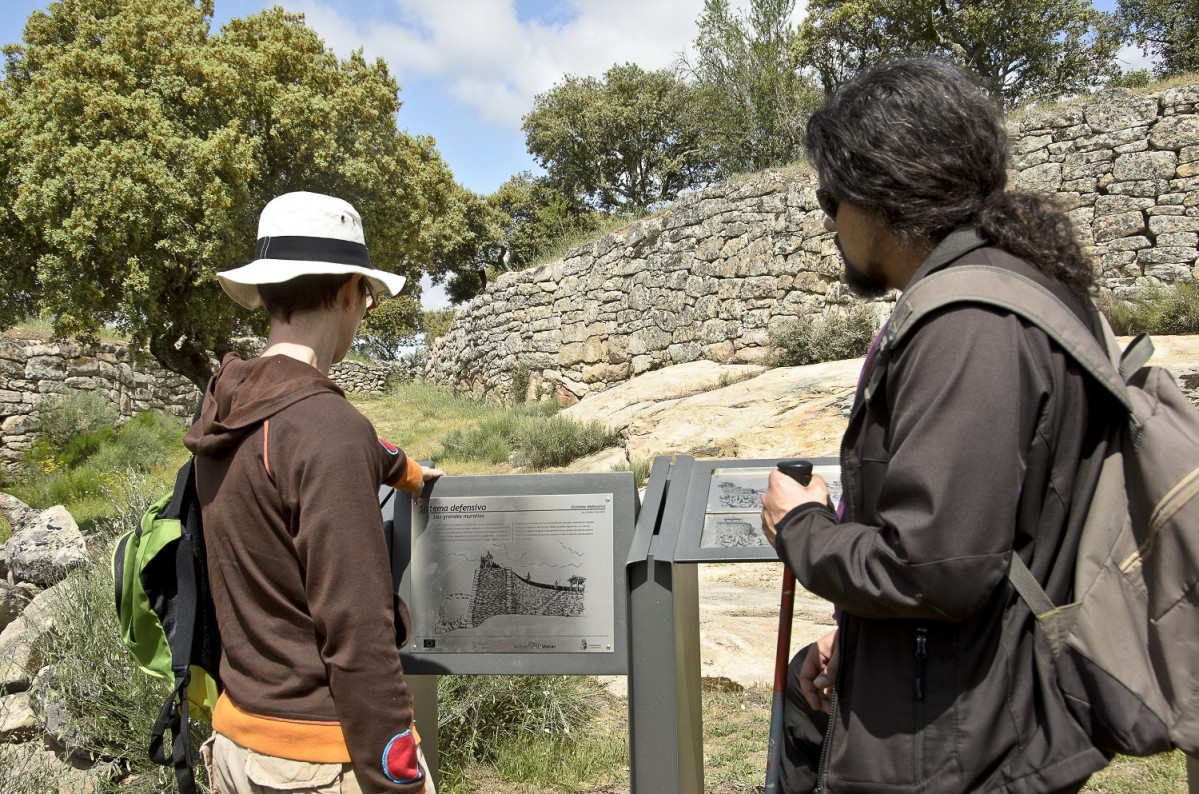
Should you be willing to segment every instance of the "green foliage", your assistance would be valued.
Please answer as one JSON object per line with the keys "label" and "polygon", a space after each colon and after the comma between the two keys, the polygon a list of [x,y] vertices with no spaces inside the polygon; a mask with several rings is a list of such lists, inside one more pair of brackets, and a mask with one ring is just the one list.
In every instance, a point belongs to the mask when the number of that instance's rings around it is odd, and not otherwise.
{"label": "green foliage", "polygon": [[528,170],[513,176],[487,198],[488,203],[508,219],[504,227],[503,240],[507,255],[506,269],[520,270],[547,260],[545,253],[556,247],[559,240],[595,233],[608,216],[589,209],[580,198],[560,191],[545,177],[534,178]]}
{"label": "green foliage", "polygon": [[359,327],[354,342],[356,348],[369,352],[373,357],[383,360],[392,360],[398,357],[402,348],[412,346],[417,342],[422,329],[423,314],[419,305],[419,301],[408,295],[401,295],[383,299],[380,305],[368,312]]}
{"label": "green foliage", "polygon": [[1152,73],[1146,69],[1141,69],[1122,73],[1112,78],[1105,86],[1109,88],[1115,88],[1120,87],[1132,89],[1144,88],[1150,85],[1153,77]]}
{"label": "green foliage", "polygon": [[[60,739],[67,749],[114,761],[139,783],[121,791],[151,793],[175,788],[173,771],[153,764],[145,751],[148,735],[169,688],[139,670],[120,638],[120,630],[112,604],[112,581],[109,565],[112,546],[121,530],[133,525],[152,496],[128,493],[130,508],[110,523],[102,535],[103,540],[86,567],[70,576],[56,588],[48,607],[56,630],[43,636],[34,649],[53,673],[39,675],[31,693],[35,712],[40,716],[46,702],[53,703],[63,726]],[[193,720],[192,740],[198,758],[198,745],[210,731],[210,726]],[[204,784],[202,764],[197,766],[199,781]]]}
{"label": "green foliage", "polygon": [[89,435],[112,429],[118,418],[117,408],[108,400],[94,392],[70,390],[60,395],[44,398],[39,402],[36,434],[42,439],[58,447],[64,447],[79,435]]}
{"label": "green foliage", "polygon": [[652,460],[641,460],[616,465],[611,468],[613,472],[629,471],[633,474],[635,482],[638,488],[644,487],[648,482],[653,462]]}
{"label": "green foliage", "polygon": [[828,94],[866,67],[902,56],[935,56],[952,60],[975,73],[992,96],[1010,108],[1030,101],[1086,92],[1117,73],[1115,57],[1119,48],[1119,28],[1112,16],[1094,9],[1087,0],[1030,0],[1021,3],[931,2],[925,0],[812,0],[800,31],[800,55],[803,65],[816,73]]}
{"label": "green foliage", "polygon": [[1199,333],[1199,283],[1187,281],[1168,284],[1151,282],[1139,288],[1127,301],[1116,298],[1107,293],[1101,294],[1098,304],[1117,335],[1129,335],[1144,332],[1159,335],[1190,334]]}
{"label": "green foliage", "polygon": [[218,35],[210,35],[212,0],[70,0],[30,14],[21,44],[5,47],[5,71],[0,88],[0,231],[6,240],[6,264],[0,274],[0,327],[11,325],[38,305],[52,313],[55,333],[92,340],[106,322],[128,334],[135,350],[146,344],[157,361],[202,386],[209,374],[209,354],[226,352],[232,336],[261,327],[265,318],[240,311],[219,289],[214,272],[243,264],[251,258],[259,210],[271,197],[302,188],[338,195],[362,212],[373,259],[415,279],[426,262],[442,270],[460,263],[467,201],[429,139],[397,130],[398,86],[381,59],[370,64],[359,51],[340,61],[300,17],[277,8],[229,21]]}
{"label": "green foliage", "polygon": [[422,311],[421,324],[423,335],[423,339],[427,345],[433,340],[444,335],[448,332],[456,312],[451,306],[442,309]]}
{"label": "green foliage", "polygon": [[707,183],[711,168],[699,145],[699,134],[693,114],[695,107],[692,88],[666,70],[648,72],[633,64],[611,66],[602,78],[566,76],[563,81],[534,99],[534,108],[522,121],[528,150],[546,170],[553,185],[567,196],[583,196],[600,208],[625,211],[640,210],[674,199],[682,190]]}
{"label": "green foliage", "polygon": [[541,419],[519,423],[513,440],[516,464],[538,470],[547,468],[564,466],[581,457],[617,445],[616,435],[601,423],[593,421],[581,423],[560,415],[555,415]]}
{"label": "green foliage", "polygon": [[617,437],[598,422],[581,423],[556,414],[560,406],[554,401],[541,401],[534,403],[514,405],[485,417],[474,426],[452,430],[443,437],[440,450],[434,457],[439,460],[446,459],[464,460],[481,459],[496,464],[510,461],[516,465],[537,469],[563,466],[578,458],[614,445]]}
{"label": "green foliage", "polygon": [[1199,0],[1118,0],[1117,16],[1125,29],[1125,40],[1143,49],[1147,54],[1158,58],[1154,70],[1160,76],[1199,71]]}
{"label": "green foliage", "polygon": [[546,743],[556,741],[568,745],[575,740],[582,726],[593,716],[602,693],[596,679],[582,676],[542,676],[443,676],[438,679],[439,731],[438,746],[442,776],[441,785],[449,793],[470,790],[464,772],[470,764],[493,762],[536,739]]}
{"label": "green foliage", "polygon": [[514,404],[520,404],[525,403],[531,378],[531,371],[527,363],[521,362],[517,366],[513,374],[511,393],[511,399]]}
{"label": "green foliage", "polygon": [[796,33],[790,22],[796,0],[751,0],[747,15],[735,14],[727,0],[705,0],[703,12],[698,21],[699,34],[695,42],[696,57],[694,65],[681,58],[679,66],[695,80],[698,101],[697,108],[705,148],[710,152],[719,175],[724,178],[736,173],[752,172],[793,162],[801,157],[806,120],[821,98],[810,79],[802,73],[795,43]]}
{"label": "green foliage", "polygon": [[39,505],[68,504],[100,499],[129,472],[140,473],[163,467],[181,457],[182,421],[158,411],[139,412],[118,430],[114,428],[118,412],[108,401],[92,392],[67,392],[60,396],[48,399],[40,405],[37,436],[27,457],[30,475],[22,490],[28,504]]}
{"label": "green foliage", "polygon": [[771,334],[771,344],[775,349],[770,362],[774,366],[798,366],[826,361],[844,360],[865,355],[878,329],[878,323],[871,307],[857,303],[841,313],[831,314],[811,322],[794,322]]}

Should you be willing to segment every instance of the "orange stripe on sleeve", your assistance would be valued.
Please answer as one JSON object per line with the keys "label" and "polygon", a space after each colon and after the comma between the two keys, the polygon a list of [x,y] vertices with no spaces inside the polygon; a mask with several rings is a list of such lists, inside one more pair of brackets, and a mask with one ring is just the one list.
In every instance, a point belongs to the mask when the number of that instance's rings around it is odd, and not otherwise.
{"label": "orange stripe on sleeve", "polygon": [[410,457],[406,460],[406,467],[404,472],[399,479],[394,482],[389,484],[398,489],[411,492],[418,492],[421,488],[423,484],[423,469],[420,464]]}

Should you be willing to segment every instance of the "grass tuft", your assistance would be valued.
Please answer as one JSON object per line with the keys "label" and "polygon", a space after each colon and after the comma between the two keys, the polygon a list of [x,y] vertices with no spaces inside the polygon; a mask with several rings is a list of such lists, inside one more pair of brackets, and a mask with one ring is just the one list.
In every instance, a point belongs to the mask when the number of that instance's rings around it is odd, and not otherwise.
{"label": "grass tuft", "polygon": [[1192,281],[1165,284],[1151,282],[1137,289],[1130,298],[1126,300],[1115,297],[1108,293],[1102,293],[1097,303],[1117,335],[1129,335],[1145,332],[1157,335],[1199,334],[1199,283]]}
{"label": "grass tuft", "polygon": [[773,366],[799,366],[827,361],[835,361],[855,358],[865,355],[876,333],[879,325],[872,308],[863,304],[856,304],[841,312],[827,315],[809,322],[794,322],[771,334],[770,342],[775,349],[769,363]]}
{"label": "grass tuft", "polygon": [[[594,677],[541,675],[535,676],[442,676],[438,684],[441,790],[451,794],[473,791],[467,770],[480,765],[502,764],[519,779],[548,782],[569,769],[593,773],[597,767],[612,767],[627,763],[627,748],[624,754],[605,743],[598,759],[578,744],[588,738],[584,728],[595,715],[605,695]],[[546,746],[556,746],[560,752],[547,756]]]}

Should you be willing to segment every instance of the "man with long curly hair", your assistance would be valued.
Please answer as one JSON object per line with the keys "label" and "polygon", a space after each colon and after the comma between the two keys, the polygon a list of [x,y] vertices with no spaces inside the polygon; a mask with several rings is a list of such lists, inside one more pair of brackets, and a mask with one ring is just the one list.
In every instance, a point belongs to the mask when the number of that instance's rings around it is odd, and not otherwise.
{"label": "man with long curly hair", "polygon": [[[881,370],[876,389],[859,389],[842,448],[843,499],[840,517],[826,505],[828,490],[818,476],[806,487],[776,472],[764,497],[763,530],[802,584],[839,607],[839,628],[798,654],[791,665],[780,776],[783,791],[1074,792],[1107,761],[1072,715],[1056,683],[1052,657],[1030,611],[1006,578],[1012,554],[1019,555],[1056,604],[1068,602],[1078,541],[1106,444],[1107,397],[1043,331],[1007,310],[957,302],[926,317],[884,354],[868,356],[862,383]],[[820,183],[817,197],[844,260],[846,284],[863,297],[910,288],[930,273],[971,263],[1012,270],[1048,288],[1097,334],[1102,333],[1091,299],[1093,269],[1075,241],[1069,219],[1048,197],[1006,190],[1007,136],[1000,110],[972,80],[945,62],[920,59],[879,66],[847,85],[810,119],[805,146]]]}

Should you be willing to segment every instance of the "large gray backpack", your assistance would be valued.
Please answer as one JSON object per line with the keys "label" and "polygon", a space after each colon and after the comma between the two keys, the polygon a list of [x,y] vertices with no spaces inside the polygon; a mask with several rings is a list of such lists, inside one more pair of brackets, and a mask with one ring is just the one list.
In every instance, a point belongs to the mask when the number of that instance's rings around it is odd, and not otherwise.
{"label": "large gray backpack", "polygon": [[1072,310],[1045,288],[1017,273],[987,265],[962,264],[926,276],[899,298],[879,348],[888,350],[925,315],[951,304],[966,302],[1002,307],[1039,327],[1113,395],[1125,413],[1113,426],[1113,436],[1083,528],[1074,577],[1074,603],[1054,605],[1016,553],[1012,555],[1008,578],[1035,615],[1056,658],[1059,685],[1072,710],[1101,750],[1144,756],[1178,747],[1193,755],[1199,752],[1199,498],[1199,415],[1165,369],[1145,365],[1154,350],[1148,336],[1140,335],[1122,352],[1105,321],[1106,350]]}

